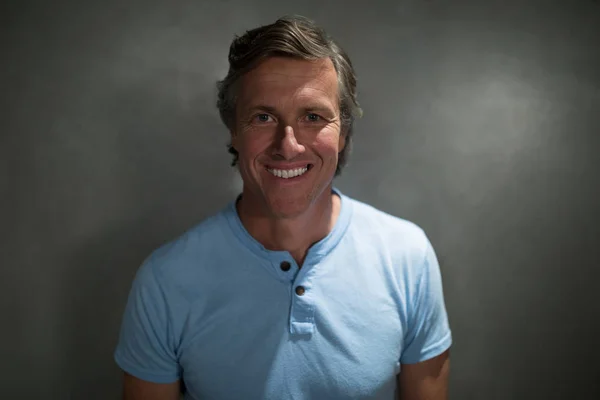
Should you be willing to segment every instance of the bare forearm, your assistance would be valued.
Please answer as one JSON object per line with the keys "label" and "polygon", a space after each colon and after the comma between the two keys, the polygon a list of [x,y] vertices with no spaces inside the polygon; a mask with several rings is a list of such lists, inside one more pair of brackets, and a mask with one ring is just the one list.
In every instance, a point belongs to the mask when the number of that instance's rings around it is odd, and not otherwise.
{"label": "bare forearm", "polygon": [[126,373],[124,377],[123,388],[123,400],[179,400],[181,395],[180,386],[180,381],[168,384],[161,384],[153,383],[141,380],[131,375]]}
{"label": "bare forearm", "polygon": [[417,364],[403,365],[398,380],[398,400],[448,400],[448,389],[449,371],[450,363],[448,350],[438,356],[426,361]]}

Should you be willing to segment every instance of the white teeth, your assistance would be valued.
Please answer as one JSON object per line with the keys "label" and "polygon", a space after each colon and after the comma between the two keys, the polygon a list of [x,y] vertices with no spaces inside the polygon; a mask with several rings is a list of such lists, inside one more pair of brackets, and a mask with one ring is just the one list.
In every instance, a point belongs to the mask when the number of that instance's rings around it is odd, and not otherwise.
{"label": "white teeth", "polygon": [[289,170],[269,169],[268,170],[269,172],[275,176],[286,179],[296,177],[301,175],[305,173],[308,169],[307,167],[302,167],[304,168],[298,168]]}

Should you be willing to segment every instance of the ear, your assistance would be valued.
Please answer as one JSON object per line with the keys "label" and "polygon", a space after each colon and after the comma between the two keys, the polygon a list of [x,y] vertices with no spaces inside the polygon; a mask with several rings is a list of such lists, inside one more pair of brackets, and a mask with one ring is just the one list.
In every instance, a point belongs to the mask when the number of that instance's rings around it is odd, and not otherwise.
{"label": "ear", "polygon": [[236,133],[234,129],[230,130],[230,134],[231,140],[230,139],[231,147],[233,147],[236,151],[237,149],[238,136],[239,137]]}
{"label": "ear", "polygon": [[345,147],[346,143],[347,130],[342,130],[340,133],[339,137],[338,146],[338,153],[342,152]]}

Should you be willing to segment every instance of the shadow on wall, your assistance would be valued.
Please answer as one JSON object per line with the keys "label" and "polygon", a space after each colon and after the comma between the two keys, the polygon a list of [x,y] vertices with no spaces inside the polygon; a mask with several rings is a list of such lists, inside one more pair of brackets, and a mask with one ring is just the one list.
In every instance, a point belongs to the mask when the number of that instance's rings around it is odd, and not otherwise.
{"label": "shadow on wall", "polygon": [[169,222],[163,217],[171,211],[171,207],[166,206],[163,211],[144,216],[100,232],[80,243],[67,260],[69,267],[61,283],[64,304],[62,308],[61,327],[64,352],[62,361],[64,377],[68,380],[70,399],[97,399],[118,398],[119,394],[113,391],[121,387],[122,372],[114,362],[113,355],[117,341],[122,315],[133,277],[144,259],[155,249],[167,241],[176,237],[186,229],[203,218],[199,214],[190,218],[180,217],[179,221]]}
{"label": "shadow on wall", "polygon": [[[60,280],[61,289],[60,341],[64,350],[62,364],[63,387],[68,387],[70,399],[111,399],[120,397],[122,373],[113,359],[123,312],[129,290],[135,273],[145,258],[156,248],[179,235],[222,207],[232,198],[232,182],[235,173],[229,166],[229,157],[225,145],[224,129],[213,115],[202,114],[200,104],[187,110],[179,108],[175,99],[148,92],[151,85],[142,82],[128,88],[129,92],[115,98],[107,97],[111,104],[106,119],[113,121],[119,134],[112,150],[120,152],[115,176],[120,193],[98,193],[97,208],[103,208],[102,199],[117,196],[117,216],[110,215],[112,223],[93,227],[86,238],[77,237],[70,247],[71,251],[64,261],[68,266]],[[163,83],[168,77],[161,77]]]}
{"label": "shadow on wall", "polygon": [[114,362],[112,356],[117,342],[122,313],[132,279],[137,269],[154,245],[159,243],[158,235],[152,234],[152,220],[140,220],[100,233],[81,244],[68,261],[70,266],[68,275],[62,280],[64,304],[62,316],[63,346],[65,350],[63,357],[64,378],[68,380],[68,388],[71,399],[95,399],[118,398],[119,394],[113,391],[121,387],[122,374]]}

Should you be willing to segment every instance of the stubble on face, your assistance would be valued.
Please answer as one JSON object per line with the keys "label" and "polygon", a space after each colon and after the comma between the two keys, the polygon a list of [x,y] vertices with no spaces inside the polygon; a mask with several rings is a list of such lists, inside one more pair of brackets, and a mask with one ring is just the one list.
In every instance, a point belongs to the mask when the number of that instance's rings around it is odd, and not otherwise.
{"label": "stubble on face", "polygon": [[[258,213],[264,213],[277,218],[294,217],[302,214],[322,198],[325,190],[330,188],[337,165],[337,157],[345,142],[340,130],[337,74],[330,60],[305,61],[288,58],[272,58],[265,61],[241,78],[236,127],[232,137],[232,144],[239,154],[239,168],[244,184],[244,197],[248,207]],[[272,175],[268,169],[293,167],[299,164],[307,164],[309,168],[306,175],[290,181]]]}

